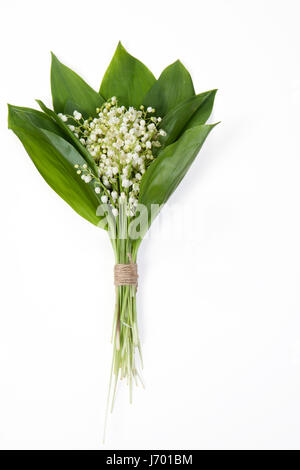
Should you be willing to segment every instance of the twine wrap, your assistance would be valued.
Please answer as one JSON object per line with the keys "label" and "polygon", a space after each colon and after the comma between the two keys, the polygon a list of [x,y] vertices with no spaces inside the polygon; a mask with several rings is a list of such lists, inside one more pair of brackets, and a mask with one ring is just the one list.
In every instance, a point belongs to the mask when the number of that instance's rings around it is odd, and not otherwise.
{"label": "twine wrap", "polygon": [[135,286],[137,289],[138,283],[138,282],[137,264],[132,262],[132,257],[128,254],[129,260],[130,258],[130,263],[128,264],[115,264],[114,269],[114,283],[116,287],[118,286],[131,285]]}

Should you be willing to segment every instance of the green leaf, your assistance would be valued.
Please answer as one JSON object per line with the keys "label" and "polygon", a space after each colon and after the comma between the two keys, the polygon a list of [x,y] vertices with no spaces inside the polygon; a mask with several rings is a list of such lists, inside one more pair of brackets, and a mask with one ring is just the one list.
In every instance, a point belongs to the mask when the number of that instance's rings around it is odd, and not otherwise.
{"label": "green leaf", "polygon": [[201,125],[188,130],[174,143],[165,148],[149,167],[143,176],[141,183],[139,199],[139,203],[145,205],[148,210],[148,215],[150,218],[151,208],[151,204],[163,205],[169,198],[183,178],[191,165],[202,146],[207,136],[211,130],[216,124],[211,125]]}
{"label": "green leaf", "polygon": [[[33,122],[32,115],[36,115],[35,111],[9,105],[8,125],[20,139],[28,154],[36,167],[45,180],[56,193],[60,196],[79,214],[93,224],[97,225],[100,219],[96,214],[97,208],[101,202],[99,196],[95,193],[94,188],[92,183],[86,184],[75,171],[74,164],[82,165],[86,162],[76,149],[69,143],[51,130],[39,126],[39,122]],[[49,120],[45,114],[44,121]]]}
{"label": "green leaf", "polygon": [[169,111],[183,101],[191,97],[195,94],[191,77],[188,71],[178,59],[177,61],[170,65],[165,69],[164,69],[159,78],[154,84],[145,97],[143,101],[143,105],[154,107],[156,111],[156,115],[162,117],[166,115]]}
{"label": "green leaf", "polygon": [[188,129],[204,124],[207,121],[211,114],[217,89],[216,89],[206,93],[209,93],[209,95],[193,115],[185,127],[184,130],[185,131]]}
{"label": "green leaf", "polygon": [[[168,134],[164,137],[160,137],[160,141],[162,145],[161,149],[173,143],[181,134],[184,131],[188,128],[197,126],[205,123],[211,113],[215,95],[217,90],[214,90],[205,92],[192,97],[182,102],[170,111],[162,120],[160,126]],[[195,122],[191,123],[195,115]]]}
{"label": "green leaf", "polygon": [[39,105],[44,112],[57,123],[58,126],[62,129],[64,136],[80,153],[93,171],[96,177],[97,175],[97,167],[92,157],[86,148],[82,145],[80,141],[69,128],[59,117],[55,112],[45,106],[45,104],[40,100],[36,100]]}
{"label": "green leaf", "polygon": [[142,103],[144,97],[156,80],[154,76],[146,66],[127,52],[120,42],[119,42],[118,46],[106,72],[103,78],[100,89],[100,94],[106,99],[116,96],[120,104],[127,107],[131,106],[138,108]]}
{"label": "green leaf", "polygon": [[63,137],[63,132],[55,122],[46,115],[40,111],[31,108],[23,107],[19,107],[8,105],[9,113],[8,120],[9,118],[9,126],[10,128],[11,112],[18,113],[15,118],[22,115],[26,116],[26,119],[34,126],[38,128],[48,130],[62,137]]}
{"label": "green leaf", "polygon": [[53,103],[53,107],[56,113],[64,113],[66,104],[68,101],[76,104],[77,110],[81,112],[85,118],[97,115],[96,114],[96,108],[101,106],[104,101],[102,97],[85,82],[82,78],[69,68],[61,63],[52,52],[51,77],[51,87]]}
{"label": "green leaf", "polygon": [[81,110],[79,105],[70,100],[67,100],[64,107],[64,110],[63,114],[67,115],[71,115],[72,117],[74,110],[82,111]]}

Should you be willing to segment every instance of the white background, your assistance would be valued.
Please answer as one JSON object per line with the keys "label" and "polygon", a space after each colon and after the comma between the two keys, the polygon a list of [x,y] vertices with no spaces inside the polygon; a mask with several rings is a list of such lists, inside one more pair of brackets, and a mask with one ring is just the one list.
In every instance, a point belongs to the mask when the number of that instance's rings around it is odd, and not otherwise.
{"label": "white background", "polygon": [[[7,103],[35,107],[34,98],[41,98],[50,106],[50,49],[97,89],[119,39],[130,53],[144,61],[158,77],[162,69],[179,57],[191,72],[197,92],[219,88],[212,121],[223,121],[210,135],[190,171],[153,227],[152,236],[160,221],[165,225],[163,239],[153,236],[143,242],[139,255],[140,284],[138,302],[145,367],[146,390],[137,389],[130,407],[125,384],[118,391],[116,408],[109,422],[106,449],[231,449],[300,448],[300,270],[299,175],[300,54],[299,1],[284,1],[132,1],[8,1],[1,5],[0,45],[1,49],[1,277],[0,358],[0,447],[4,449],[103,449],[101,442],[111,353],[110,336],[114,302],[112,251],[106,234],[79,217],[45,184],[13,133],[7,130]],[[187,204],[195,216],[197,230],[190,237],[177,237],[170,215],[176,204]]]}

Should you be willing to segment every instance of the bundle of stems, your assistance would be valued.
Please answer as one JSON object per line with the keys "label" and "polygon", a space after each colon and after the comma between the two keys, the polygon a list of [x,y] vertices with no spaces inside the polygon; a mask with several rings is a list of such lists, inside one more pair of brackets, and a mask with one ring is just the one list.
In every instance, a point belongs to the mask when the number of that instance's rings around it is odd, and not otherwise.
{"label": "bundle of stems", "polygon": [[[136,361],[135,352],[137,347],[139,354],[141,365],[143,368],[143,363],[140,339],[139,336],[136,304],[137,284],[135,285],[115,285],[115,308],[112,333],[113,351],[113,355],[109,391],[110,396],[113,375],[114,377],[114,386],[111,407],[111,412],[113,409],[118,379],[126,379],[129,386],[130,403],[132,403],[132,387],[134,382],[137,386],[138,380],[144,386]],[[128,220],[126,213],[125,204],[120,204],[119,216],[112,235],[111,240],[114,252],[116,265],[136,264],[137,255],[137,244],[132,242],[128,233]]]}

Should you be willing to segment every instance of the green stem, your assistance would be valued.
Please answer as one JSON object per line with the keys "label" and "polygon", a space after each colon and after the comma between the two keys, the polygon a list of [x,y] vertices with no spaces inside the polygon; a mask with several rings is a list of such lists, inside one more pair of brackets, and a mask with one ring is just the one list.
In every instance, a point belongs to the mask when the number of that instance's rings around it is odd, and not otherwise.
{"label": "green stem", "polygon": [[[129,386],[129,398],[131,404],[133,384],[139,381],[143,384],[136,363],[136,349],[139,354],[142,363],[141,347],[139,337],[137,320],[136,299],[136,286],[130,285],[116,286],[116,297],[112,336],[113,348],[113,354],[111,374],[107,405],[107,411],[109,407],[113,410],[118,382],[119,380],[126,379]],[[116,225],[116,239],[111,240],[115,255],[115,264],[126,264],[132,261],[136,262],[138,247],[138,243],[129,239],[128,234],[128,220],[124,208],[125,205],[120,204],[120,213]]]}

